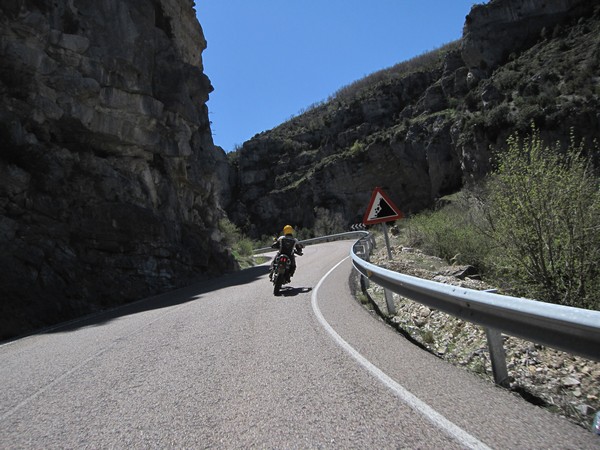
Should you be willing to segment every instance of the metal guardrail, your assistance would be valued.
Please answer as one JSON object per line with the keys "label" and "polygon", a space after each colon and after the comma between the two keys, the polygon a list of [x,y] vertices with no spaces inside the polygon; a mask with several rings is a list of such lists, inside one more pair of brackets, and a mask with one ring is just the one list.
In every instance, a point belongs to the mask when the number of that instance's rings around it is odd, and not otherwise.
{"label": "metal guardrail", "polygon": [[[491,353],[498,350],[498,340],[502,351],[500,333],[501,332],[594,360],[600,361],[600,312],[547,303],[524,298],[518,298],[439,283],[395,272],[370,263],[360,256],[363,246],[360,239],[351,250],[351,257],[355,268],[369,280],[402,296],[468,321],[486,327]],[[501,374],[506,372],[506,368],[494,367],[494,374],[497,383],[502,384],[502,375],[496,377],[497,371]],[[504,357],[503,353],[495,365],[502,364]]]}
{"label": "metal guardrail", "polygon": [[[508,377],[502,340],[501,332],[600,362],[600,312],[542,302],[530,299],[513,297],[430,281],[392,271],[368,262],[374,243],[373,237],[367,231],[354,231],[300,241],[305,246],[343,239],[360,238],[353,246],[350,254],[354,267],[368,280],[386,288],[386,300],[391,314],[395,313],[392,300],[387,290],[467,321],[483,326],[486,332],[495,382],[503,385]],[[255,250],[256,254],[274,251],[270,246]]]}
{"label": "metal guardrail", "polygon": [[[303,246],[318,244],[331,241],[365,237],[368,233],[364,231],[352,231],[348,232],[336,234],[299,241]],[[255,249],[253,254],[258,254],[270,252],[276,250],[271,247],[262,247],[264,248]]]}

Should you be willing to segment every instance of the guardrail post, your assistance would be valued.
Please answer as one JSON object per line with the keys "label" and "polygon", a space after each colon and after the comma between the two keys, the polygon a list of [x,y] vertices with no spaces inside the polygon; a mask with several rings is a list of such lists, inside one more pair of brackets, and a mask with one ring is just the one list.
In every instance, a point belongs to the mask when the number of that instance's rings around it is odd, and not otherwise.
{"label": "guardrail post", "polygon": [[397,313],[394,302],[393,301],[393,293],[386,288],[384,288],[385,299],[386,301],[389,316],[390,315],[396,315]]}
{"label": "guardrail post", "polygon": [[505,356],[505,353],[503,345],[501,332],[495,329],[484,327],[487,338],[494,379],[495,383],[501,386],[506,386],[508,383],[508,375]]}
{"label": "guardrail post", "polygon": [[[370,260],[370,256],[372,249],[371,241],[367,239],[363,239],[363,244],[365,249],[363,258],[366,262]],[[367,290],[370,286],[370,281],[368,278],[361,274],[362,277],[364,281],[364,286]]]}
{"label": "guardrail post", "polygon": [[[368,247],[368,243],[364,241],[361,245],[360,243],[355,244],[355,253],[364,260],[368,260],[368,258],[370,251]],[[364,292],[369,286],[369,282],[368,278],[363,275],[359,271],[359,275],[361,279],[361,284]]]}

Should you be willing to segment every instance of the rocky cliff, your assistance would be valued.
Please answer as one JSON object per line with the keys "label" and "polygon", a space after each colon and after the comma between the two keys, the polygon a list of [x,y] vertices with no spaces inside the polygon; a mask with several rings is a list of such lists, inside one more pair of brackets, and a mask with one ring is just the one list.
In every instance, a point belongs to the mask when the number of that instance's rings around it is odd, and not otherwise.
{"label": "rocky cliff", "polygon": [[472,76],[487,77],[510,57],[511,53],[519,52],[533,45],[539,40],[541,31],[545,28],[554,29],[557,25],[564,24],[573,18],[577,19],[588,14],[592,10],[590,2],[583,0],[493,0],[486,4],[475,5],[466,18],[461,46],[461,55]]}
{"label": "rocky cliff", "polygon": [[325,210],[338,217],[347,225],[361,221],[374,186],[383,187],[395,203],[408,214],[432,206],[437,199],[483,177],[491,168],[492,149],[501,150],[508,135],[515,131],[527,131],[533,122],[548,140],[568,141],[571,132],[589,143],[600,136],[599,102],[600,8],[585,0],[494,0],[486,4],[474,6],[465,21],[462,39],[438,50],[374,74],[342,89],[330,98],[274,129],[259,134],[229,156],[234,170],[232,200],[226,207],[232,219],[254,237],[276,232],[285,222],[311,229]]}
{"label": "rocky cliff", "polygon": [[0,339],[25,330],[179,286],[201,276],[233,269],[235,263],[222,244],[217,222],[223,215],[217,194],[222,189],[219,176],[227,177],[227,163],[224,153],[213,145],[205,102],[212,87],[203,71],[201,55],[206,43],[191,0],[3,0],[0,6],[0,262]]}

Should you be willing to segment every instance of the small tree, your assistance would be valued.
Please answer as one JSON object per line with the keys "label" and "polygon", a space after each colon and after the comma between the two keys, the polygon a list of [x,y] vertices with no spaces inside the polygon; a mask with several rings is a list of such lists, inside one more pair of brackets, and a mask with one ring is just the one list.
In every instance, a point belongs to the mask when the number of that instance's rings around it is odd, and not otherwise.
{"label": "small tree", "polygon": [[556,303],[594,309],[598,308],[597,289],[600,285],[598,264],[600,260],[600,194],[598,180],[591,169],[591,165],[582,153],[583,145],[576,145],[573,138],[567,152],[561,152],[560,145],[546,146],[542,141],[538,131],[534,128],[530,137],[521,140],[517,134],[508,138],[508,149],[499,155],[498,167],[493,177],[489,197],[491,235],[497,242],[502,253],[497,256],[504,259],[511,277],[521,281],[525,294]]}
{"label": "small tree", "polygon": [[228,218],[222,218],[219,222],[219,228],[221,232],[224,245],[231,249],[233,255],[240,265],[246,266],[251,258],[254,249],[256,245],[253,241],[243,234],[237,226],[231,222],[230,222]]}

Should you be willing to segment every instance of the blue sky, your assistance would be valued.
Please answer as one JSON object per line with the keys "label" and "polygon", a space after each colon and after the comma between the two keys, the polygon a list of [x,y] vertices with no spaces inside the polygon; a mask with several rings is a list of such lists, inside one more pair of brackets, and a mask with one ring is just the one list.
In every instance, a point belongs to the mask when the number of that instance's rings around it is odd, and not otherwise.
{"label": "blue sky", "polygon": [[339,89],[365,76],[439,47],[461,37],[465,17],[473,4],[486,2],[467,0],[196,0],[196,12],[209,47],[203,53],[204,72],[210,79],[214,88],[207,103],[214,143],[230,151],[258,133],[275,127],[314,103],[325,100]]}

